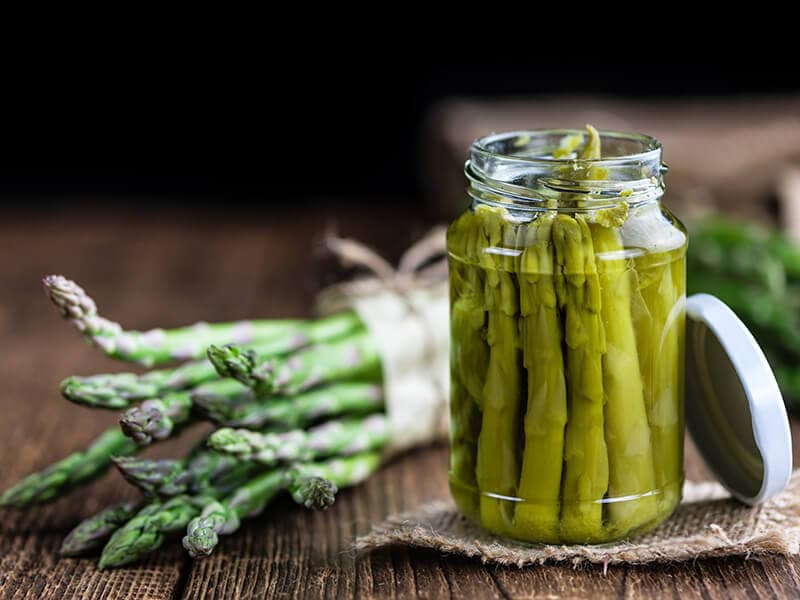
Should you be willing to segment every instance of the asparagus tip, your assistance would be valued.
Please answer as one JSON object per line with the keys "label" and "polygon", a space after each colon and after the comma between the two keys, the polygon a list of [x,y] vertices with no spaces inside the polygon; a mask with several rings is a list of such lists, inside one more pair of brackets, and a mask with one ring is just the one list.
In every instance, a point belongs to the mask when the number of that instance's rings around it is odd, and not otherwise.
{"label": "asparagus tip", "polygon": [[42,283],[49,298],[59,309],[64,317],[79,319],[95,316],[97,312],[96,304],[77,283],[61,275],[52,274],[43,278]]}
{"label": "asparagus tip", "polygon": [[335,496],[338,491],[337,486],[329,480],[322,477],[314,476],[303,478],[293,496],[297,502],[312,510],[325,510],[335,502]]}
{"label": "asparagus tip", "polygon": [[120,419],[120,426],[124,434],[141,446],[149,445],[155,440],[168,438],[173,428],[173,422],[156,403],[148,401],[139,406],[134,407],[123,413]]}
{"label": "asparagus tip", "polygon": [[64,379],[60,384],[60,391],[63,397],[72,402],[95,408],[118,409],[124,409],[130,406],[130,401],[110,386],[105,386],[96,382],[91,378],[86,378],[78,376],[71,376]]}
{"label": "asparagus tip", "polygon": [[256,354],[251,350],[245,350],[235,345],[220,346],[210,345],[207,351],[208,358],[220,375],[224,377],[231,377],[251,387],[255,384],[255,380],[253,376],[253,371],[256,365]]}
{"label": "asparagus tip", "polygon": [[209,556],[218,544],[219,540],[218,534],[214,528],[210,526],[206,526],[205,519],[201,518],[190,524],[187,531],[187,535],[183,537],[182,544],[192,558],[199,558]]}
{"label": "asparagus tip", "polygon": [[235,430],[227,427],[218,429],[211,434],[207,441],[207,445],[213,449],[222,452],[234,452],[239,448],[248,449],[249,445],[243,443],[242,436]]}

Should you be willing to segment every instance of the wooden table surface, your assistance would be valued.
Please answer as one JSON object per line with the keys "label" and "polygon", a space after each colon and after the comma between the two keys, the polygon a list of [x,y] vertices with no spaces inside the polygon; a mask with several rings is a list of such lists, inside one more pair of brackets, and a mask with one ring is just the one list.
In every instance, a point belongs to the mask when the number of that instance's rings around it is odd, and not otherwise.
{"label": "wooden table surface", "polygon": [[[367,212],[354,206],[309,204],[277,214],[264,212],[249,219],[198,213],[188,222],[177,212],[82,210],[75,214],[63,209],[7,216],[0,225],[0,382],[0,489],[76,449],[114,422],[116,413],[92,411],[71,405],[59,397],[56,384],[66,375],[122,370],[121,365],[98,355],[61,321],[40,290],[39,278],[54,271],[76,279],[96,298],[102,311],[133,329],[177,325],[198,320],[223,320],[257,316],[303,316],[310,310],[310,297],[320,270],[312,267],[311,250],[315,238],[333,223],[342,234],[361,237],[396,257],[401,248],[425,227],[409,207],[398,204],[376,204]],[[357,555],[351,550],[354,537],[385,516],[446,495],[446,448],[441,446],[409,452],[358,488],[343,491],[330,511],[312,514],[282,500],[220,544],[212,558],[191,562],[177,543],[170,543],[138,566],[99,573],[94,559],[59,559],[57,552],[62,537],[76,522],[108,504],[135,496],[115,472],[53,504],[26,512],[0,510],[0,598],[183,598],[315,597],[602,598],[736,598],[800,596],[799,561],[782,558],[710,560],[678,565],[610,567],[606,576],[599,567],[544,566],[523,569],[501,568],[439,553],[398,548]],[[203,432],[196,426],[176,441],[148,450],[150,456],[179,452]],[[705,477],[691,448],[687,458],[690,477]]]}

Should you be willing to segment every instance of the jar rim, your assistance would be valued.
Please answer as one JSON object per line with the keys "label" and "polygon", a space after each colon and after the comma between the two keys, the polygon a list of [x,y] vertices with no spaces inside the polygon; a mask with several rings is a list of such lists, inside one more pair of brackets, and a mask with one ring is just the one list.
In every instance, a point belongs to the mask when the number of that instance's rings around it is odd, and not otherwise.
{"label": "jar rim", "polygon": [[561,137],[586,134],[586,129],[554,128],[533,128],[494,133],[475,139],[471,145],[470,152],[472,158],[478,155],[504,160],[551,167],[563,163],[578,163],[595,166],[613,166],[632,161],[645,162],[660,160],[662,145],[658,138],[635,132],[611,130],[598,130],[602,144],[603,140],[611,140],[637,143],[641,145],[642,151],[595,159],[584,159],[570,156],[556,157],[544,155],[530,156],[493,150],[490,146],[511,142],[512,146],[522,149],[531,140],[548,136]]}

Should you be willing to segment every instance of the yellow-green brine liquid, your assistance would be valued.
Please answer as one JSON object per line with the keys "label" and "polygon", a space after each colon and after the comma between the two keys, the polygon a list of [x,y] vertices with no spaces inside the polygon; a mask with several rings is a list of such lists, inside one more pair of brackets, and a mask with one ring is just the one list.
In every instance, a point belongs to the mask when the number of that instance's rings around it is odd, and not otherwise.
{"label": "yellow-green brine liquid", "polygon": [[[556,149],[537,146],[521,159],[577,186],[548,182],[539,193],[540,179],[527,173],[504,187],[491,181],[472,192],[472,206],[452,223],[448,231],[451,323],[451,375],[450,486],[456,504],[470,519],[493,533],[533,543],[603,543],[629,537],[654,528],[672,513],[680,501],[683,478],[683,378],[686,233],[683,227],[660,203],[660,192],[647,194],[649,180],[632,171],[605,167],[598,157],[603,136],[590,128],[588,135],[564,135]],[[529,204],[505,197],[511,188],[518,190],[526,186],[539,194]],[[628,152],[626,142],[613,138],[610,145]],[[608,192],[607,179],[622,188],[617,195]]]}

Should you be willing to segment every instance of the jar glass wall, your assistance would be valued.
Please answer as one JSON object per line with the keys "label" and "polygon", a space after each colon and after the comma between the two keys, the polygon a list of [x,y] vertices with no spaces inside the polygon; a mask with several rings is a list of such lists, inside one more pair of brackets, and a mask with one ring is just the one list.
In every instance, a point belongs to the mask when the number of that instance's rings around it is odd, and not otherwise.
{"label": "jar glass wall", "polygon": [[451,424],[450,485],[456,504],[471,519],[493,533],[535,543],[604,543],[649,530],[668,517],[679,503],[683,479],[683,377],[686,232],[680,223],[661,203],[663,192],[661,150],[657,140],[636,134],[605,132],[599,135],[562,130],[509,132],[474,142],[466,168],[470,206],[449,228],[451,319]]}

